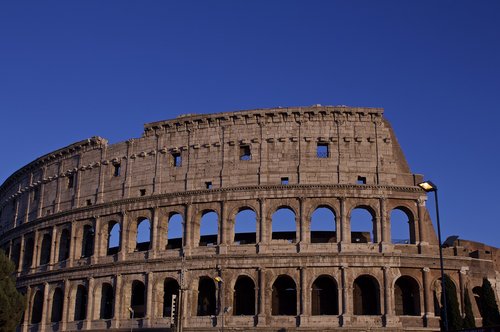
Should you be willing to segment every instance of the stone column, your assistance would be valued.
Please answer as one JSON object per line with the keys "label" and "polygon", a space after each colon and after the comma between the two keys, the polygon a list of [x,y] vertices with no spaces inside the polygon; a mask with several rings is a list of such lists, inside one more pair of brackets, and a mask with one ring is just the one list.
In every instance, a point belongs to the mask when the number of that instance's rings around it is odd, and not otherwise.
{"label": "stone column", "polygon": [[153,272],[149,272],[147,273],[146,282],[146,310],[145,317],[148,326],[151,326],[151,321],[154,316],[155,316],[153,304],[154,303],[153,298],[154,294],[153,293],[154,280],[153,276]]}
{"label": "stone column", "polygon": [[128,232],[129,224],[128,215],[126,211],[121,211],[122,217],[120,233],[120,251],[118,256],[120,261],[126,260],[127,255],[129,250]]}
{"label": "stone column", "polygon": [[266,301],[267,300],[266,295],[266,268],[258,268],[258,290],[257,305],[258,311],[257,309],[258,319],[258,326],[265,326],[267,321],[266,316],[270,314],[270,308],[267,308]]}
{"label": "stone column", "polygon": [[46,281],[44,284],[43,298],[43,302],[42,315],[41,314],[42,319],[39,326],[39,330],[40,332],[44,332],[46,329],[46,325],[50,324],[50,304],[51,302],[49,298],[49,285]]}
{"label": "stone column", "polygon": [[352,288],[348,279],[347,274],[348,266],[349,265],[345,264],[340,266],[341,272],[341,290],[342,294],[341,299],[342,297],[341,303],[342,307],[341,308],[341,318],[342,326],[349,326],[350,324],[351,317],[353,313],[352,302]]}
{"label": "stone column", "polygon": [[159,217],[158,208],[156,207],[153,209],[152,216],[150,232],[150,240],[151,238],[150,249],[148,254],[148,258],[155,258],[157,255],[159,251],[158,242],[159,244],[158,238],[159,234],[158,229],[159,220],[158,222]]}
{"label": "stone column", "polygon": [[70,283],[68,279],[64,279],[64,285],[63,306],[63,310],[61,323],[60,330],[62,331],[66,331],[67,329],[67,324],[70,319],[69,315],[70,309],[70,305],[74,305],[74,301],[71,301],[70,296]]}
{"label": "stone column", "polygon": [[70,233],[70,240],[69,238],[70,243],[69,246],[68,267],[72,267],[74,263],[75,250],[75,246],[76,238],[75,240],[76,234],[75,235],[76,231],[74,224],[71,224]]}
{"label": "stone column", "polygon": [[38,231],[35,231],[33,237],[34,241],[32,242],[34,243],[33,248],[32,263],[30,268],[32,269],[37,267],[38,266],[39,254],[39,236]]}
{"label": "stone column", "polygon": [[26,299],[26,307],[24,311],[24,315],[22,323],[20,328],[21,332],[28,332],[29,325],[30,321],[30,310],[32,307],[32,298],[31,300],[32,294],[32,290],[30,286],[29,285],[26,289],[26,295],[25,293]]}
{"label": "stone column", "polygon": [[186,204],[185,207],[184,229],[184,244],[183,252],[184,250],[184,255],[189,255],[193,246],[193,230],[192,225],[193,227],[192,212],[192,204]]}
{"label": "stone column", "polygon": [[47,170],[47,168],[45,165],[42,169],[42,178],[40,182],[39,189],[40,192],[39,197],[37,211],[37,218],[38,218],[42,217],[43,211],[44,194],[44,187],[45,187],[43,179],[45,179]]}
{"label": "stone column", "polygon": [[385,243],[390,244],[392,239],[391,238],[391,229],[390,218],[387,218],[387,208],[386,206],[387,200],[384,196],[379,198],[380,210],[380,219],[379,217],[380,225],[380,233],[378,237],[378,241],[385,245]]}
{"label": "stone column", "polygon": [[428,236],[424,229],[425,213],[425,206],[426,198],[422,197],[417,200],[418,207],[418,222],[417,220],[414,222],[419,224],[414,228],[418,229],[418,237],[415,233],[416,238],[416,242],[420,244],[421,245],[427,245],[429,244],[428,240]]}
{"label": "stone column", "polygon": [[[308,271],[306,267],[301,267],[300,270],[300,315],[303,316],[310,316],[311,314],[311,301],[310,297],[311,293],[310,289],[306,286],[308,283]],[[303,323],[301,320],[301,324]]]}
{"label": "stone column", "polygon": [[114,327],[117,328],[119,327],[123,316],[122,309],[123,294],[122,293],[122,276],[121,274],[117,274],[115,278],[115,287],[114,291],[115,295],[114,312]]}
{"label": "stone column", "polygon": [[89,330],[92,328],[92,322],[94,315],[94,302],[95,300],[93,295],[94,293],[94,279],[93,277],[89,277],[87,282],[88,286],[87,307],[87,313],[86,318],[84,322],[85,327]]}
{"label": "stone column", "polygon": [[310,228],[310,221],[305,219],[305,213],[304,209],[305,197],[301,197],[297,200],[299,200],[299,223],[298,227],[300,230],[300,243],[302,244],[306,244],[310,243],[310,232],[308,231]]}
{"label": "stone column", "polygon": [[383,305],[384,310],[383,314],[385,318],[385,326],[394,326],[396,317],[395,316],[395,311],[393,298],[394,290],[392,286],[392,281],[390,277],[390,272],[391,266],[383,266],[383,280],[384,284]]}
{"label": "stone column", "polygon": [[340,204],[340,242],[343,244],[350,244],[351,242],[351,233],[350,220],[347,220],[346,202],[346,198],[345,197],[341,197],[339,198]]}
{"label": "stone column", "polygon": [[54,227],[52,228],[51,237],[51,251],[49,263],[50,268],[51,270],[53,266],[57,261],[56,252],[57,254],[58,250],[56,250],[58,246],[57,236],[57,232],[56,227]]}
{"label": "stone column", "polygon": [[267,217],[266,200],[262,198],[258,198],[259,204],[259,228],[260,232],[258,235],[257,242],[259,246],[258,248],[259,252],[265,252],[266,248],[270,241],[268,233],[269,229],[269,227]]}
{"label": "stone column", "polygon": [[228,226],[229,223],[227,219],[227,204],[224,203],[224,201],[221,201],[220,204],[219,232],[220,232],[219,251],[219,253],[223,253],[222,254],[227,252],[227,246],[231,244],[232,240],[230,236],[229,225]]}
{"label": "stone column", "polygon": [[424,318],[426,322],[426,326],[429,326],[428,321],[430,317],[434,317],[433,308],[433,293],[431,287],[433,286],[430,284],[431,280],[430,271],[429,267],[425,267],[422,269],[423,289],[423,306]]}
{"label": "stone column", "polygon": [[18,267],[16,271],[16,272],[21,273],[21,272],[23,269],[24,262],[25,248],[25,235],[23,235],[22,237],[21,235],[20,245],[19,258],[18,263]]}

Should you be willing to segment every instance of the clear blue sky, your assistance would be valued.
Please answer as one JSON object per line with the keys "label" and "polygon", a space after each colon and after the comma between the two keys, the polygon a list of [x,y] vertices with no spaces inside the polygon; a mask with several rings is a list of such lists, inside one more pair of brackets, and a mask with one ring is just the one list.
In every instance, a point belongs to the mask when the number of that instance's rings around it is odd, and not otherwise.
{"label": "clear blue sky", "polygon": [[113,143],[141,135],[143,123],[171,118],[184,113],[208,113],[267,107],[321,104],[383,107],[394,128],[413,172],[424,174],[439,186],[443,234],[480,241],[500,247],[500,215],[497,210],[500,200],[499,148],[500,136],[500,1],[458,1],[449,1],[178,1],[174,2],[156,1],[0,1],[0,184],[14,171],[45,153],[94,135],[105,137]]}

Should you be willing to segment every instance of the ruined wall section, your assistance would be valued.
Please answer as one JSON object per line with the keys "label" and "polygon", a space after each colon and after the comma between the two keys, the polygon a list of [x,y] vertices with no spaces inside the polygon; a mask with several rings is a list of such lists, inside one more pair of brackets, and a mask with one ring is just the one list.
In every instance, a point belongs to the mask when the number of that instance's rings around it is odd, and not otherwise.
{"label": "ruined wall section", "polygon": [[[383,110],[373,108],[327,107],[318,106],[303,108],[284,108],[189,116],[145,125],[143,137],[111,145],[101,138],[94,138],[76,143],[40,158],[15,173],[0,188],[0,223],[3,233],[17,225],[56,213],[129,198],[187,191],[247,186],[280,185],[285,178],[289,184],[324,185],[350,184],[415,186],[418,179],[411,173],[391,127],[382,117]],[[328,156],[322,158],[317,155],[317,144],[328,145]],[[250,157],[242,160],[241,153],[244,146],[249,147]]]}

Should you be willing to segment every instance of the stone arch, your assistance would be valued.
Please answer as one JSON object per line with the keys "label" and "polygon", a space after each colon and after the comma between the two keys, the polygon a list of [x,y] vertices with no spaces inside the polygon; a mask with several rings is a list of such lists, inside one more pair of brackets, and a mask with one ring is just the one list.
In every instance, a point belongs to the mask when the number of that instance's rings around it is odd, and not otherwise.
{"label": "stone arch", "polygon": [[58,261],[61,262],[66,260],[69,258],[71,237],[70,232],[68,228],[64,228],[61,232],[59,239],[59,240]]}
{"label": "stone arch", "polygon": [[252,244],[256,243],[257,219],[257,214],[253,208],[246,206],[240,207],[234,217],[234,235],[233,240],[235,244]]}
{"label": "stone arch", "polygon": [[175,211],[169,213],[168,217],[167,236],[167,240],[166,249],[178,249],[182,248],[184,235],[184,219],[181,213]]}
{"label": "stone arch", "polygon": [[311,291],[311,315],[337,315],[339,311],[338,308],[338,288],[337,283],[334,278],[328,275],[321,275],[316,278],[312,284]]}
{"label": "stone arch", "polygon": [[374,208],[369,205],[357,205],[349,212],[349,218],[351,233],[351,243],[373,243],[377,242],[377,236],[376,213]]}
{"label": "stone arch", "polygon": [[297,287],[295,282],[291,276],[285,275],[279,275],[275,280],[272,285],[272,307],[271,309],[272,315],[288,315],[295,316],[297,313]]}
{"label": "stone arch", "polygon": [[88,290],[87,287],[81,284],[79,284],[76,289],[76,292],[74,306],[75,306],[74,311],[74,321],[79,321],[84,320],[88,317],[87,316]]}
{"label": "stone arch", "polygon": [[397,279],[394,285],[394,298],[395,311],[396,315],[415,316],[420,316],[420,288],[418,282],[412,277],[405,275]]}
{"label": "stone arch", "polygon": [[135,250],[138,251],[146,251],[150,249],[151,243],[151,229],[152,225],[150,219],[145,217],[141,217],[137,219],[136,235],[135,242],[136,243]]}
{"label": "stone arch", "polygon": [[102,285],[100,307],[100,316],[99,314],[100,319],[112,319],[114,315],[114,311],[115,295],[114,288],[109,282],[103,282]]}
{"label": "stone arch", "polygon": [[255,284],[253,279],[246,275],[240,275],[237,279],[234,285],[233,302],[233,309],[234,315],[255,315]]}
{"label": "stone arch", "polygon": [[199,277],[198,288],[197,311],[197,316],[206,316],[215,315],[216,311],[216,287],[215,283],[213,279],[209,277]]}
{"label": "stone arch", "polygon": [[[435,316],[441,316],[442,302],[442,286],[441,277],[437,277],[432,283],[433,303]],[[450,275],[445,281],[451,281],[451,287],[455,293],[456,291],[457,293],[457,285]]]}
{"label": "stone arch", "polygon": [[117,253],[121,250],[121,224],[118,222],[114,220],[110,220],[108,223],[107,228],[107,250],[106,254],[109,255],[113,255]]}
{"label": "stone arch", "polygon": [[38,324],[42,322],[42,315],[44,303],[44,294],[43,289],[37,289],[34,294],[32,299],[31,318],[31,324]]}
{"label": "stone arch", "polygon": [[170,316],[172,312],[172,300],[174,294],[178,299],[180,287],[176,279],[170,278],[165,278],[164,282],[163,283],[163,317],[170,317]]}
{"label": "stone arch", "polygon": [[60,287],[56,287],[52,295],[52,301],[51,316],[50,321],[54,323],[55,322],[59,322],[62,320],[63,306],[63,299],[64,297],[62,289]]}
{"label": "stone arch", "polygon": [[218,244],[219,224],[219,214],[215,210],[207,209],[202,211],[200,218],[199,227],[199,246],[212,246]]}
{"label": "stone arch", "polygon": [[130,312],[130,318],[144,318],[146,314],[146,289],[145,284],[141,281],[137,280],[133,280],[131,287],[131,294],[130,307],[133,312]]}
{"label": "stone arch", "polygon": [[318,205],[310,215],[310,235],[311,243],[328,243],[337,242],[336,227],[336,215],[334,210],[331,206],[327,205]]}
{"label": "stone arch", "polygon": [[413,212],[407,206],[399,205],[391,210],[390,216],[391,238],[393,244],[416,244],[415,227],[415,220]]}
{"label": "stone arch", "polygon": [[40,252],[40,256],[39,265],[45,265],[49,263],[50,261],[51,252],[52,244],[52,237],[50,233],[47,232],[42,235],[42,239]]}
{"label": "stone arch", "polygon": [[353,301],[354,315],[380,315],[381,310],[380,305],[380,288],[379,283],[376,278],[370,275],[365,274],[357,277],[354,281],[353,286]]}
{"label": "stone arch", "polygon": [[284,240],[290,243],[296,242],[296,232],[297,228],[296,221],[296,214],[294,210],[289,206],[284,205],[278,207],[272,215],[272,220],[271,218],[272,226],[272,240]]}

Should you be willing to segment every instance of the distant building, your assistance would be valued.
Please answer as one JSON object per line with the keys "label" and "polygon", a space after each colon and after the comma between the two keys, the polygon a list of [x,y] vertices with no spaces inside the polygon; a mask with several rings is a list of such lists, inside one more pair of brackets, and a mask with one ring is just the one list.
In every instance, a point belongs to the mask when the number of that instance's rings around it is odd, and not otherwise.
{"label": "distant building", "polygon": [[[267,109],[203,115],[189,115],[145,125],[143,137],[111,145],[96,136],[42,156],[11,175],[0,188],[0,244],[17,266],[18,286],[29,298],[20,331],[61,331],[166,328],[188,331],[229,330],[314,330],[331,331],[365,327],[398,330],[439,330],[440,276],[437,236],[425,205],[428,195],[416,185],[424,178],[412,173],[382,109],[316,105],[309,107]],[[444,248],[446,272],[455,283],[462,311],[465,291],[474,299],[483,277],[489,278],[498,295],[500,287],[499,250],[483,244],[457,239]],[[405,217],[406,235],[397,240],[391,237],[395,212]],[[473,311],[478,325],[482,324],[477,304],[473,299]]]}

